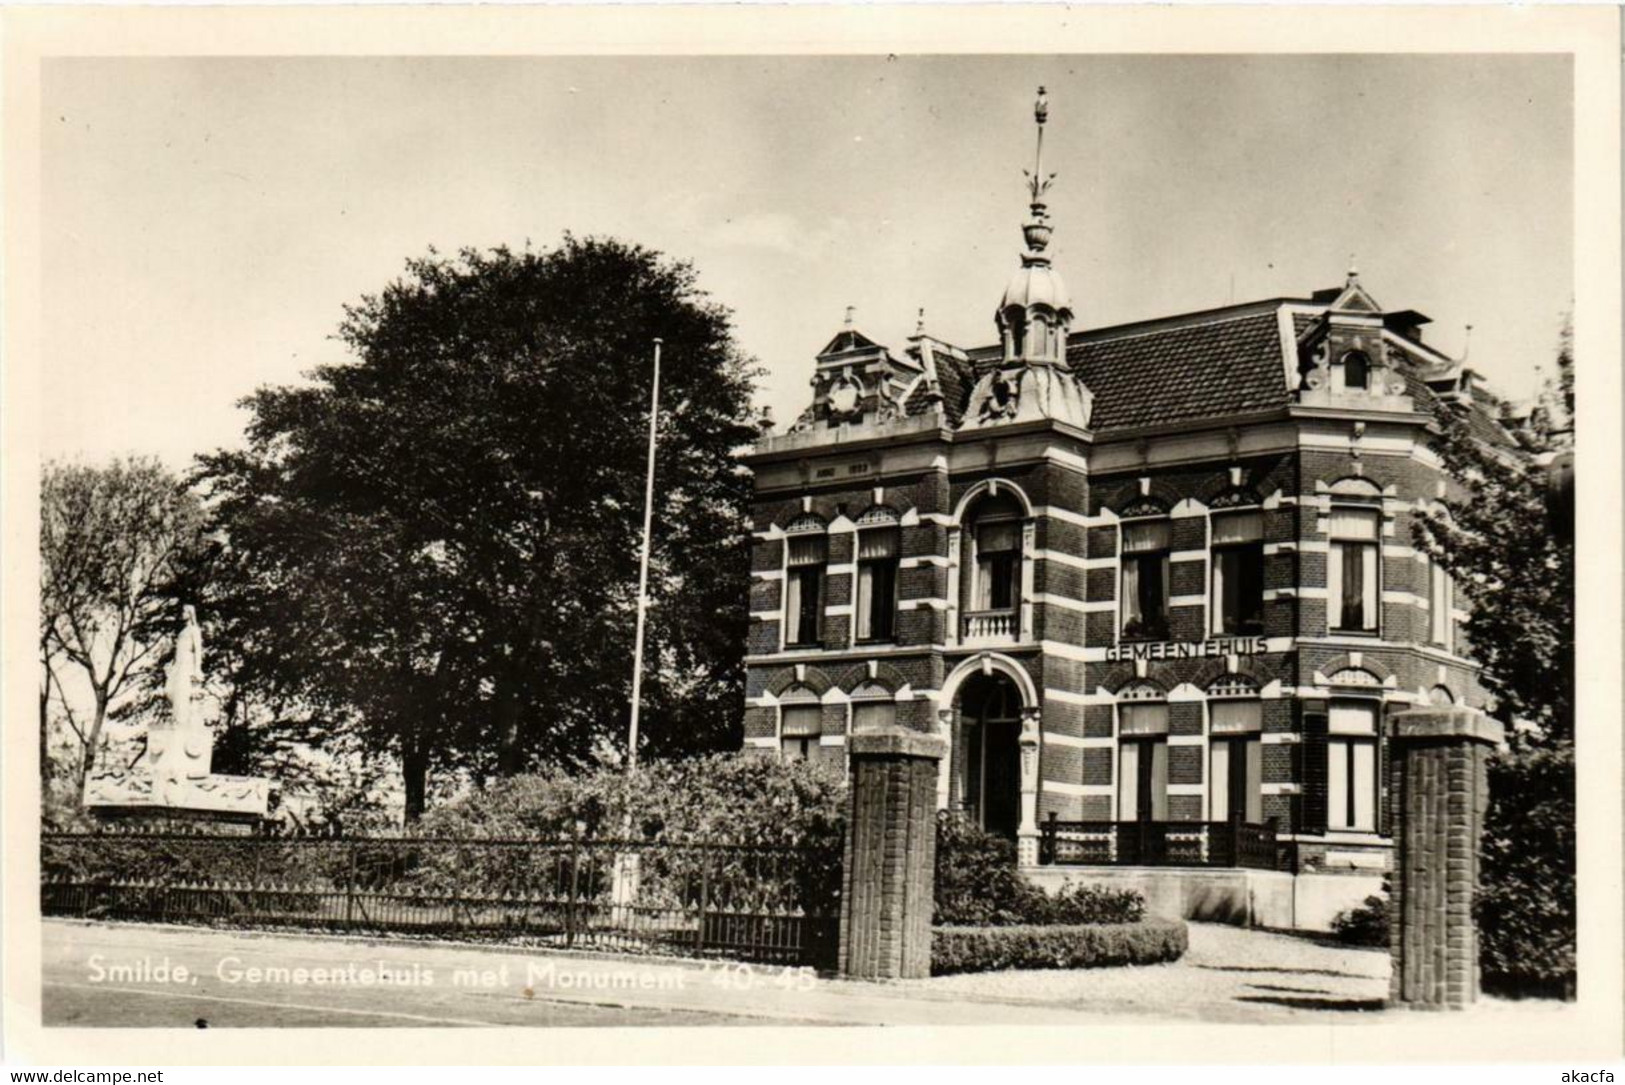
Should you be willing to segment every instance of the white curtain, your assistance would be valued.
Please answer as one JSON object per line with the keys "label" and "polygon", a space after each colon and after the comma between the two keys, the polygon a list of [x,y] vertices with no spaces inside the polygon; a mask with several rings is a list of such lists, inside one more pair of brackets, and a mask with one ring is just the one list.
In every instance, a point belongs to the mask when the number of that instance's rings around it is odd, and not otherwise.
{"label": "white curtain", "polygon": [[1353,700],[1343,701],[1335,700],[1330,703],[1328,722],[1328,730],[1334,734],[1365,735],[1369,736],[1377,734],[1377,720],[1378,708],[1376,703]]}
{"label": "white curtain", "polygon": [[1212,519],[1212,544],[1217,545],[1255,541],[1262,538],[1262,513],[1258,511],[1250,511],[1215,515]]}
{"label": "white curtain", "polygon": [[1170,534],[1169,522],[1164,519],[1124,523],[1122,528],[1123,536],[1122,548],[1125,553],[1154,551],[1168,549]]}
{"label": "white curtain", "polygon": [[1329,533],[1331,537],[1348,540],[1376,541],[1379,537],[1379,513],[1374,511],[1342,508],[1333,508],[1329,517]]}
{"label": "white curtain", "polygon": [[1260,740],[1254,739],[1245,742],[1247,779],[1246,784],[1246,801],[1245,820],[1254,824],[1262,823],[1262,750]]}
{"label": "white curtain", "polygon": [[781,708],[781,736],[786,737],[816,737],[822,733],[822,709],[819,704],[787,706]]}
{"label": "white curtain", "polygon": [[1256,732],[1261,731],[1261,702],[1251,699],[1215,700],[1209,702],[1210,728],[1214,734],[1230,734]]}
{"label": "white curtain", "polygon": [[1119,704],[1119,733],[1124,735],[1166,734],[1168,730],[1168,708],[1166,702],[1146,702]]}
{"label": "white curtain", "polygon": [[785,578],[785,635],[786,643],[793,644],[803,639],[799,627],[803,606],[803,587],[802,578],[792,573]]}
{"label": "white curtain", "polygon": [[1125,627],[1144,618],[1140,606],[1140,565],[1138,560],[1131,559],[1125,561],[1122,568],[1122,596],[1123,620]]}
{"label": "white curtain", "polygon": [[1209,765],[1209,819],[1215,821],[1223,821],[1228,819],[1228,805],[1231,743],[1227,741],[1215,741],[1211,746]]}
{"label": "white curtain", "polygon": [[826,538],[821,535],[805,535],[788,539],[788,565],[823,564],[826,550]]}
{"label": "white curtain", "polygon": [[1126,821],[1136,820],[1138,815],[1138,803],[1139,759],[1143,744],[1135,742],[1121,744],[1119,766],[1119,820]]}
{"label": "white curtain", "polygon": [[853,702],[853,733],[880,731],[889,729],[895,721],[896,707],[894,702],[880,701]]}

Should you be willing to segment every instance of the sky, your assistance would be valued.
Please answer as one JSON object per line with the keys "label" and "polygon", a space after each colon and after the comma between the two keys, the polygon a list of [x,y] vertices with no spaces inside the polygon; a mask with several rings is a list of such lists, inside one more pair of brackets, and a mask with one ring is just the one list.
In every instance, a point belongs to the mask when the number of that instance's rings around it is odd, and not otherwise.
{"label": "sky", "polygon": [[1457,356],[1472,324],[1471,361],[1503,395],[1526,400],[1537,388],[1573,296],[1572,67],[1557,55],[1223,57],[1093,56],[654,58],[193,58],[47,60],[43,76],[43,454],[80,460],[149,452],[180,468],[196,453],[239,443],[246,416],[235,404],[259,385],[295,383],[313,366],[348,358],[333,336],[346,305],[380,289],[429,248],[553,246],[564,233],[617,236],[692,262],[711,297],[733,310],[737,341],[767,369],[757,396],[783,427],[805,406],[815,356],[853,305],[860,330],[901,351],[922,307],[930,334],[967,347],[993,341],[993,309],[1019,259],[1035,87],[1048,87],[1045,169],[1060,174],[1050,193],[1054,260],[1070,285],[1078,330],[1340,285],[1352,254],[1364,284],[1383,306],[1429,314],[1428,342]]}

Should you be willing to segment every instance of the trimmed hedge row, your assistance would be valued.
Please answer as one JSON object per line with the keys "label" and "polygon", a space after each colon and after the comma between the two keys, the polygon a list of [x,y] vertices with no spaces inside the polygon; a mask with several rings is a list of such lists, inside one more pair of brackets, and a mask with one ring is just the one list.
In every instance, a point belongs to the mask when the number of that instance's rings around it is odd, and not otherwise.
{"label": "trimmed hedge row", "polygon": [[1014,969],[1065,969],[1162,963],[1179,959],[1188,947],[1188,932],[1184,921],[1149,917],[1139,923],[1035,926],[933,927],[931,971],[934,975]]}

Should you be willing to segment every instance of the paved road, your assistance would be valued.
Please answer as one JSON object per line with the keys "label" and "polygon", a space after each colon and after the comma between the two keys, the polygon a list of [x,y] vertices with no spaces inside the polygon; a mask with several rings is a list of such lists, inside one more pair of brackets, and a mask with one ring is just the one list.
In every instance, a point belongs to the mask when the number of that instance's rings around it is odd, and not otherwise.
{"label": "paved road", "polygon": [[1057,972],[1019,971],[880,984],[833,980],[775,968],[581,956],[483,947],[47,919],[44,928],[44,1019],[47,1024],[98,1026],[534,1026],[812,1024],[1101,1024],[1150,1017],[1221,1022],[1372,1020],[1389,1016],[1379,1007],[1386,991],[1387,955],[1325,946],[1270,933],[1192,924],[1190,951],[1181,962],[1147,967]]}

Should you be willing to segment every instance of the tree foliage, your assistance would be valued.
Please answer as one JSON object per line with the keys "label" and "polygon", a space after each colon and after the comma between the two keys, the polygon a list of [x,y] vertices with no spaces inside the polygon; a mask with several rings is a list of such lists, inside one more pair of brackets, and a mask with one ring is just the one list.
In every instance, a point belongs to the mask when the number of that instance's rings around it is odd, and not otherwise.
{"label": "tree foliage", "polygon": [[430,766],[484,775],[583,763],[625,733],[653,338],[665,341],[644,730],[650,752],[713,748],[734,742],[743,672],[745,511],[749,484],[733,453],[757,433],[750,405],[753,370],[731,341],[728,314],[698,291],[692,268],[619,241],[569,238],[550,252],[472,251],[408,260],[405,276],[348,308],[338,334],[356,361],[317,368],[304,386],[263,388],[249,398],[248,448],[203,457],[200,475],[229,541],[212,564],[216,612],[241,684],[267,697],[296,703],[398,755],[405,771],[409,816],[422,811]]}
{"label": "tree foliage", "polygon": [[154,458],[126,458],[100,466],[48,462],[42,472],[40,536],[41,751],[45,751],[51,719],[62,719],[80,747],[74,793],[79,793],[102,748],[106,720],[137,708],[144,688],[162,685],[161,669],[181,620],[174,584],[202,546],[203,515],[195,496]]}
{"label": "tree foliage", "polygon": [[1516,430],[1521,447],[1496,446],[1484,440],[1467,403],[1442,403],[1434,446],[1448,471],[1462,486],[1440,502],[1449,515],[1426,517],[1419,525],[1416,541],[1449,571],[1471,606],[1465,629],[1472,656],[1482,665],[1482,680],[1498,702],[1497,714],[1506,722],[1520,720],[1535,724],[1553,741],[1572,737],[1574,674],[1574,552],[1572,528],[1553,522],[1549,474],[1540,453],[1555,450],[1573,403],[1572,360],[1565,335],[1554,389],[1549,387],[1533,424]]}
{"label": "tree foliage", "polygon": [[1565,328],[1553,376],[1528,420],[1512,427],[1516,448],[1483,441],[1465,405],[1446,405],[1435,445],[1447,469],[1463,485],[1460,492],[1443,500],[1450,516],[1428,518],[1418,530],[1418,543],[1447,568],[1472,606],[1466,629],[1471,654],[1482,664],[1482,681],[1497,699],[1495,714],[1510,726],[1509,747],[1493,756],[1489,770],[1490,800],[1481,852],[1480,892],[1475,906],[1481,932],[1481,963],[1486,987],[1505,993],[1571,994],[1575,983],[1574,568],[1573,503],[1554,493],[1549,461],[1571,447],[1575,389],[1570,335]]}

